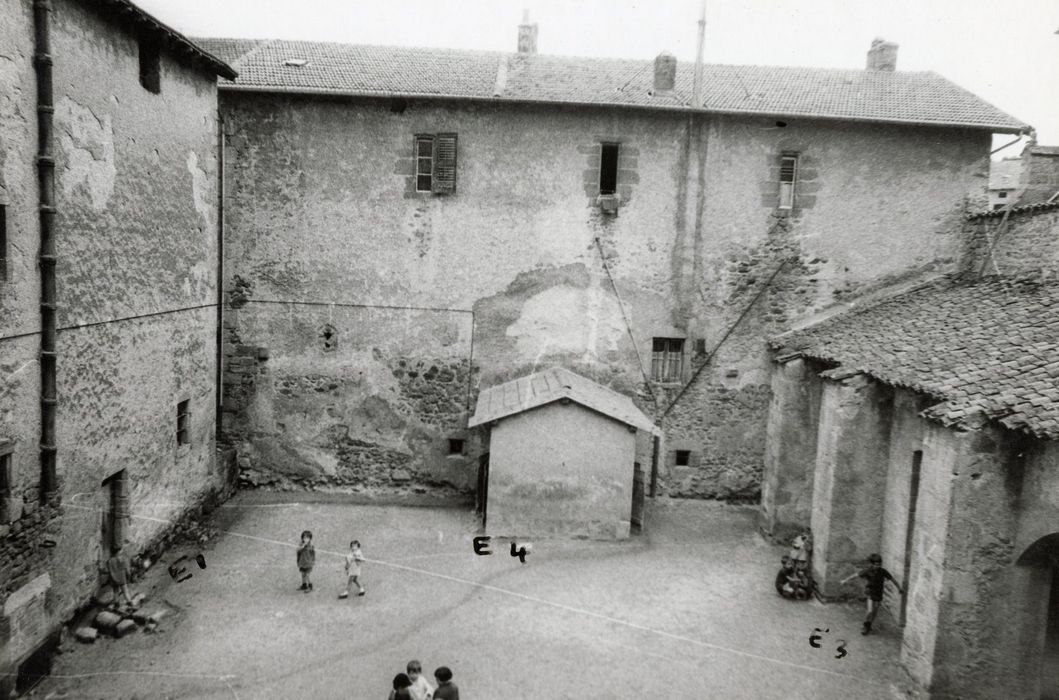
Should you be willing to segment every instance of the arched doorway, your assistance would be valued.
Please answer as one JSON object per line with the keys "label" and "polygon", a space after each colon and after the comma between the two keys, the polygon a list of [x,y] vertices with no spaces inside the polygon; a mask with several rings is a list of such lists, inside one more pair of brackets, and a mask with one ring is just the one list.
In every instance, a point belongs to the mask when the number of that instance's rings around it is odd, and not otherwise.
{"label": "arched doorway", "polygon": [[1047,593],[1047,611],[1043,618],[1045,628],[1040,669],[1040,700],[1059,700],[1059,533],[1054,533],[1039,539],[1027,548],[1017,561],[1019,565],[1037,568],[1047,573],[1046,579],[1049,583]]}

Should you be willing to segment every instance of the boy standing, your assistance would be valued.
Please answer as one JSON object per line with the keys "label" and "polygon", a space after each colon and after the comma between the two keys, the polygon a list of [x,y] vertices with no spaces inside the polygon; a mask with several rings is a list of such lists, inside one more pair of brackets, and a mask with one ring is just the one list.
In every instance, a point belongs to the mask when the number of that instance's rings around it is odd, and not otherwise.
{"label": "boy standing", "polygon": [[452,671],[447,667],[443,666],[436,669],[434,673],[438,686],[434,694],[434,700],[459,700],[459,692],[457,687],[451,680],[453,676]]}
{"label": "boy standing", "polygon": [[422,668],[419,660],[410,660],[407,665],[407,674],[411,682],[409,689],[411,696],[414,700],[430,700],[433,698],[434,690],[430,683],[422,675]]}
{"label": "boy standing", "polygon": [[134,606],[133,600],[128,588],[129,566],[128,560],[122,553],[122,549],[121,545],[116,545],[113,550],[112,555],[107,562],[107,568],[110,579],[113,592],[114,602],[118,602],[119,593],[124,597],[128,605]]}
{"label": "boy standing", "polygon": [[310,575],[315,563],[315,549],[312,543],[312,532],[307,530],[302,532],[301,537],[301,543],[297,550],[297,563],[302,579],[302,583],[299,589],[308,593],[314,589],[309,579]]}
{"label": "boy standing", "polygon": [[339,599],[348,598],[351,584],[356,584],[358,591],[358,596],[364,596],[365,590],[359,582],[359,576],[361,572],[360,563],[365,560],[362,554],[359,541],[355,540],[350,543],[350,551],[345,558],[345,570],[347,577],[347,581],[345,589],[340,593]]}
{"label": "boy standing", "polygon": [[867,597],[867,613],[862,630],[862,635],[869,634],[880,604],[883,598],[884,585],[886,580],[892,581],[899,593],[904,595],[904,591],[889,572],[881,566],[883,560],[879,554],[873,553],[868,558],[869,566],[840,581],[844,585],[856,577],[864,578]]}

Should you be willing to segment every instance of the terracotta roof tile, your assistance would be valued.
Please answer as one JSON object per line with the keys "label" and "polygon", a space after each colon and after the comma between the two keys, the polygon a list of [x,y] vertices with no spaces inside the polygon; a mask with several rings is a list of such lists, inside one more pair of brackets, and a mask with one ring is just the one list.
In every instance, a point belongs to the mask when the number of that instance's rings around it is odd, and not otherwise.
{"label": "terracotta roof tile", "polygon": [[812,326],[772,338],[771,346],[839,365],[828,373],[841,374],[843,368],[854,367],[884,383],[911,388],[940,400],[923,414],[950,426],[978,412],[1007,426],[1047,439],[1059,438],[1059,283],[1015,281],[994,278],[972,283],[949,279],[933,282],[860,309],[837,316]]}
{"label": "terracotta roof tile", "polygon": [[[691,63],[678,65],[675,91],[655,94],[652,88],[654,61],[532,55],[460,50],[386,47],[282,40],[248,40],[201,38],[200,45],[232,62],[240,74],[234,82],[221,81],[220,88],[355,95],[448,97],[497,101],[590,104],[688,110],[694,71]],[[933,72],[900,72],[757,66],[709,65],[704,67],[704,109],[716,112],[959,126],[1015,133],[1029,126]],[[304,65],[286,65],[293,58]]]}

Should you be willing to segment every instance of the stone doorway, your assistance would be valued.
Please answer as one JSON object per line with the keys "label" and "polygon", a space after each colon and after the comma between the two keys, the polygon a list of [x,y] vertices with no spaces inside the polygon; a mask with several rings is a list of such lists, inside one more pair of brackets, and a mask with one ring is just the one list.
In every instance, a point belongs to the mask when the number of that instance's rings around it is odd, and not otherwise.
{"label": "stone doorway", "polygon": [[1041,672],[1041,700],[1059,700],[1059,569],[1053,565],[1048,605],[1046,629]]}

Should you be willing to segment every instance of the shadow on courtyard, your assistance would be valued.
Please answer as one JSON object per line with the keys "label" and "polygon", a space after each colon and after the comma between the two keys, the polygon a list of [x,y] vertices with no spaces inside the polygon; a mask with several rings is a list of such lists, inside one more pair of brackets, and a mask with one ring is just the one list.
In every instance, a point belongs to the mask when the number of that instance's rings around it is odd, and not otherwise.
{"label": "shadow on courtyard", "polygon": [[[222,533],[204,552],[208,567],[179,584],[167,577],[163,561],[140,586],[171,611],[156,633],[101,640],[89,647],[68,641],[49,678],[33,692],[34,697],[120,698],[385,698],[391,679],[411,657],[420,659],[428,673],[441,664],[452,667],[464,700],[536,698],[887,698],[897,676],[898,634],[891,619],[883,617],[879,635],[859,636],[860,606],[789,602],[776,596],[772,584],[781,550],[765,542],[754,530],[755,509],[689,501],[649,502],[646,533],[624,543],[557,540],[536,540],[525,564],[510,556],[507,543],[494,540],[492,556],[475,556],[476,518],[465,508],[411,507],[304,502],[305,494],[250,494],[233,498],[216,516]],[[336,599],[343,582],[342,557],[354,537],[363,542],[365,598]],[[299,593],[294,547],[303,528],[314,531],[317,554],[313,593]],[[820,649],[808,645],[815,627],[823,630]],[[837,659],[839,640],[845,640],[845,656]]]}

